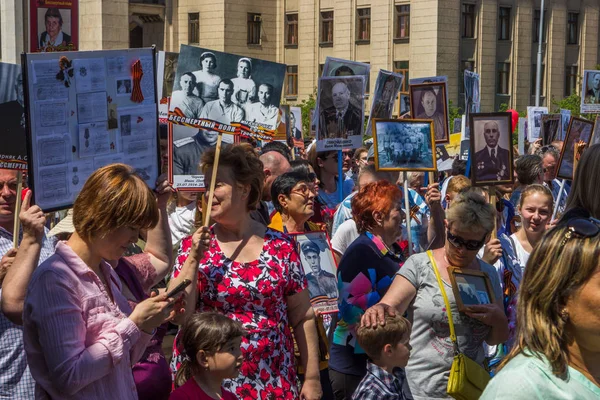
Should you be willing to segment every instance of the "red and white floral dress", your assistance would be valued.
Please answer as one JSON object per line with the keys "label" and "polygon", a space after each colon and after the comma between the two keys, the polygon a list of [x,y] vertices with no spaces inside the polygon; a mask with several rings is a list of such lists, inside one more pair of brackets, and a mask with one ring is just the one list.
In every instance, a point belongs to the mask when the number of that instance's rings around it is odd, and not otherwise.
{"label": "red and white floral dress", "polygon": [[[216,311],[241,322],[249,334],[242,340],[242,352],[244,359],[238,378],[224,381],[223,387],[235,394],[239,399],[298,399],[293,339],[288,320],[286,297],[299,293],[307,287],[307,282],[302,269],[299,257],[291,240],[282,233],[269,229],[265,233],[263,249],[258,259],[248,263],[238,263],[227,258],[222,252],[211,228],[211,240],[209,249],[200,263],[198,275],[198,302],[196,306],[196,312]],[[177,277],[189,254],[191,246],[191,237],[187,237],[182,242],[175,264],[173,277]],[[182,360],[175,343],[171,367],[177,370]]]}

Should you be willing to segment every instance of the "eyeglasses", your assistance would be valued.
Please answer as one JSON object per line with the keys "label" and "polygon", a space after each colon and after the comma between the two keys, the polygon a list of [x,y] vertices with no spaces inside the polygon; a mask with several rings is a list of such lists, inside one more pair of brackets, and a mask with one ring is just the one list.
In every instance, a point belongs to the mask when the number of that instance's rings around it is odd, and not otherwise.
{"label": "eyeglasses", "polygon": [[307,197],[308,197],[312,190],[306,185],[301,185],[301,186],[290,191],[292,192],[289,193],[294,193],[306,198]]}
{"label": "eyeglasses", "polygon": [[458,247],[462,246],[471,251],[478,250],[484,245],[486,237],[484,236],[480,241],[474,240],[466,240],[458,236],[453,235],[448,229],[447,232],[447,239],[454,247]]}
{"label": "eyeglasses", "polygon": [[541,153],[545,153],[552,150],[557,150],[555,146],[551,145],[545,145],[540,148]]}
{"label": "eyeglasses", "polygon": [[565,246],[569,239],[573,237],[580,238],[588,238],[596,236],[600,231],[600,220],[591,217],[589,218],[576,218],[571,220],[567,222],[567,227],[568,229],[561,243],[561,247]]}

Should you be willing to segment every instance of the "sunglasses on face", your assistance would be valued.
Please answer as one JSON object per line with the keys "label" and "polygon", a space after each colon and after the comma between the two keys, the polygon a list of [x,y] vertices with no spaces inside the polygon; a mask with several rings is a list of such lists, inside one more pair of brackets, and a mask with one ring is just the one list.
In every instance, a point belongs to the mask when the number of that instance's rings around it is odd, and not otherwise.
{"label": "sunglasses on face", "polygon": [[540,149],[542,153],[546,153],[548,151],[553,150],[557,150],[555,146],[551,145],[544,145],[546,146],[542,146]]}
{"label": "sunglasses on face", "polygon": [[447,239],[454,247],[458,247],[462,246],[471,251],[478,250],[484,245],[486,237],[485,237],[478,241],[476,240],[466,240],[458,236],[454,235],[447,229]]}
{"label": "sunglasses on face", "polygon": [[567,226],[568,229],[562,241],[561,246],[562,247],[566,244],[568,240],[574,237],[577,238],[588,238],[596,236],[600,233],[600,220],[591,217],[589,218],[576,218],[572,220],[568,221]]}

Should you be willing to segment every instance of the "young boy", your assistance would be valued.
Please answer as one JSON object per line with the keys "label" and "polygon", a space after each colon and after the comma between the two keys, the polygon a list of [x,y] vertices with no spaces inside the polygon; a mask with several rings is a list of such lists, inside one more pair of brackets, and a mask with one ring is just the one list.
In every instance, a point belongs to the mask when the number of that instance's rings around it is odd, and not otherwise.
{"label": "young boy", "polygon": [[411,348],[409,344],[411,325],[409,321],[400,316],[394,316],[386,315],[385,325],[377,325],[373,327],[360,327],[357,331],[357,339],[359,344],[364,350],[371,360],[367,362],[367,373],[358,386],[351,400],[405,400],[402,388],[405,379],[403,368],[407,365]]}

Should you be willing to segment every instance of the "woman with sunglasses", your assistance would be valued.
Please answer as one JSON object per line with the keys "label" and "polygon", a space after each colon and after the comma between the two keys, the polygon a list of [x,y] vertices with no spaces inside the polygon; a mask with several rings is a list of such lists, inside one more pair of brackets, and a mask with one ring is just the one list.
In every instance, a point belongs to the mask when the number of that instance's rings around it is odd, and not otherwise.
{"label": "woman with sunglasses", "polygon": [[[492,266],[477,259],[477,252],[487,241],[494,227],[495,210],[479,194],[469,192],[458,194],[446,215],[447,238],[444,247],[433,251],[434,266],[426,253],[412,255],[398,272],[391,286],[381,301],[366,311],[361,321],[361,325],[368,326],[385,323],[384,313],[403,315],[406,311],[413,325],[410,342],[413,349],[409,362],[405,370],[409,389],[414,399],[447,398],[447,385],[454,354],[444,302],[433,268],[437,268],[442,279],[451,308],[460,352],[483,366],[485,356],[483,342],[493,345],[504,342],[508,336],[507,320],[502,307],[501,288],[497,272]],[[459,313],[450,283],[449,267],[485,272],[490,277],[495,300],[493,304],[469,306],[467,312]]]}
{"label": "woman with sunglasses", "polygon": [[517,311],[517,330],[515,346],[500,366],[500,371],[489,383],[480,399],[600,399],[600,310],[600,264],[600,220],[576,218],[560,224],[544,236],[529,258],[519,293]]}

